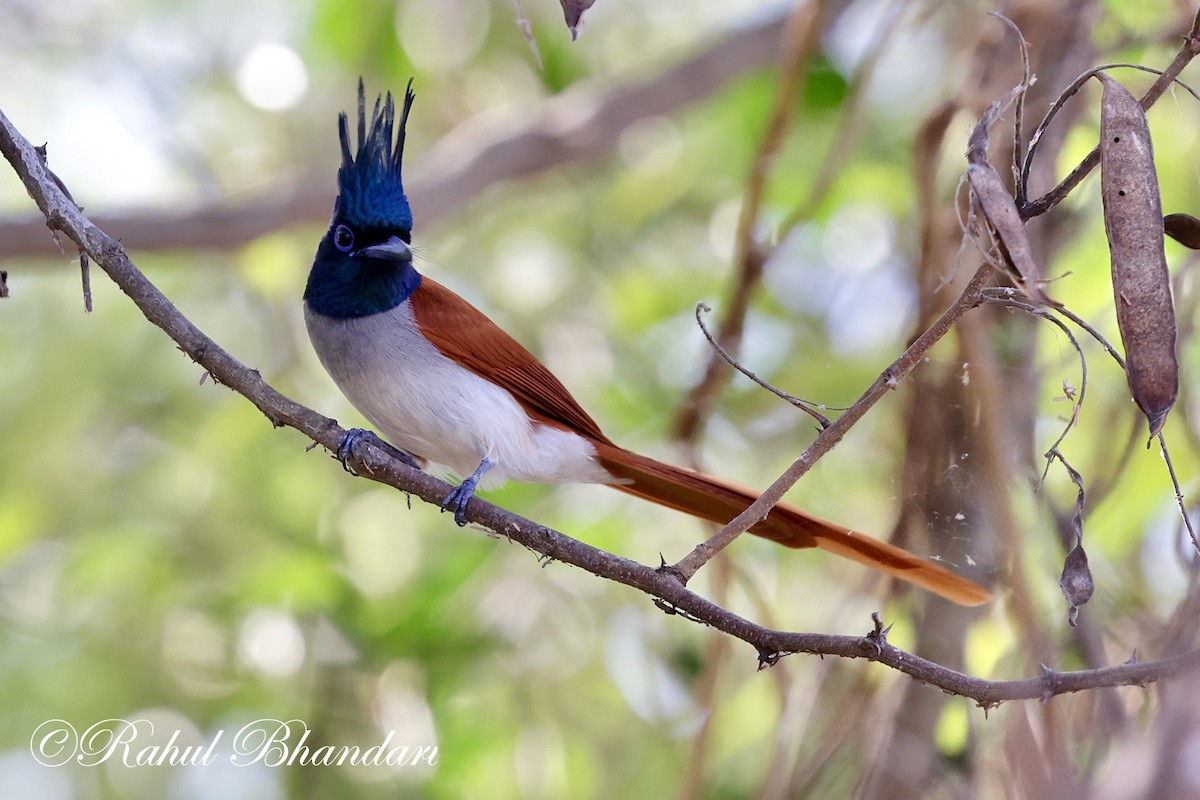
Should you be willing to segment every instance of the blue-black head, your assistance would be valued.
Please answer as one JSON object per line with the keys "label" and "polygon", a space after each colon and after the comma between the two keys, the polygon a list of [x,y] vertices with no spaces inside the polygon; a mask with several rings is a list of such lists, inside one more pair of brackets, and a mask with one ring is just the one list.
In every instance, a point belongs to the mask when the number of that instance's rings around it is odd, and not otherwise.
{"label": "blue-black head", "polygon": [[403,188],[401,170],[407,120],[415,97],[410,79],[397,126],[395,102],[390,92],[383,98],[377,98],[369,118],[366,113],[364,86],[360,79],[358,90],[357,149],[352,151],[347,114],[339,114],[339,135],[343,160],[338,172],[339,193],[336,199],[330,226],[319,245],[303,298],[315,312],[338,318],[360,317],[392,309],[408,298],[421,282],[412,264],[411,242],[412,214]]}

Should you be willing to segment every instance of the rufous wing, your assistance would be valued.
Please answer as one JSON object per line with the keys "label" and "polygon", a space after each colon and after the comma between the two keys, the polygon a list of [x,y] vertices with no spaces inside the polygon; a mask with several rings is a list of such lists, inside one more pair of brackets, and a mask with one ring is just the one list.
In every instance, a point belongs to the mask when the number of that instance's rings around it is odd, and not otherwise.
{"label": "rufous wing", "polygon": [[475,374],[500,386],[512,393],[519,403],[536,418],[576,432],[592,440],[609,442],[600,428],[556,377],[525,348],[466,300],[425,276],[410,299],[415,320],[422,333],[441,353]]}
{"label": "rufous wing", "polygon": [[[730,521],[754,501],[758,494],[721,480],[635,454],[613,444],[558,379],[525,348],[464,299],[425,276],[410,300],[416,322],[424,336],[449,358],[475,374],[508,390],[536,421],[576,432],[594,443],[600,463],[616,480],[614,488],[719,524]],[[895,546],[871,538],[809,514],[783,502],[749,532],[793,548],[818,547],[919,586],[962,605],[980,605],[991,597],[985,588]]]}

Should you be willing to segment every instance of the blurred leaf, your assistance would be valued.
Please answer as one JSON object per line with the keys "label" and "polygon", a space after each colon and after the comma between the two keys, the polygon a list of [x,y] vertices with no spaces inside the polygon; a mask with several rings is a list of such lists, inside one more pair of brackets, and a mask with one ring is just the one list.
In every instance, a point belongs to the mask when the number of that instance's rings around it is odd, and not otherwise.
{"label": "blurred leaf", "polygon": [[825,111],[839,109],[847,96],[849,85],[844,76],[826,60],[817,60],[810,68],[803,88],[801,102],[806,109]]}

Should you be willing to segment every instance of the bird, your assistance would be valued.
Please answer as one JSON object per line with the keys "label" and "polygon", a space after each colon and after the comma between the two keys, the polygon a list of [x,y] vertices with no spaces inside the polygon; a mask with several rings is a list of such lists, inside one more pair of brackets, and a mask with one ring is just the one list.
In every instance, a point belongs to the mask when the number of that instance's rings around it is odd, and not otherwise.
{"label": "bird", "polygon": [[[727,481],[640,455],[613,443],[559,380],[534,355],[463,298],[415,269],[412,245],[413,218],[401,176],[407,122],[415,97],[410,79],[399,116],[391,93],[378,97],[368,117],[362,80],[358,92],[357,142],[352,142],[347,114],[339,114],[338,133],[341,149],[337,194],[329,227],[318,246],[303,296],[305,325],[320,362],[347,399],[375,427],[409,465],[462,478],[441,504],[464,526],[468,504],[478,488],[493,488],[509,480],[545,483],[577,482],[606,484],[637,497],[723,525],[756,500],[757,493]],[[991,599],[988,590],[940,565],[781,502],[748,532],[793,548],[817,547],[916,585],[961,605],[980,605]],[[356,427],[342,437],[336,453],[345,467],[352,448],[372,433]]]}

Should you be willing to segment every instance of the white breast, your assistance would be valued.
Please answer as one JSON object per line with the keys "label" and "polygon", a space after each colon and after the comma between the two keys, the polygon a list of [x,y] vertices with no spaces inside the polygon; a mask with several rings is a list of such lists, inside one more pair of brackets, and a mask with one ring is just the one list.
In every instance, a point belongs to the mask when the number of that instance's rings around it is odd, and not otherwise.
{"label": "white breast", "polygon": [[355,319],[337,320],[315,313],[305,304],[305,321],[318,358],[347,398],[392,444],[461,478],[471,474],[485,456],[495,464],[481,483],[491,488],[509,479],[532,482],[574,482],[611,483],[612,477],[596,463],[594,445],[576,434],[531,422],[509,391],[483,379],[443,355],[418,332],[408,301],[389,311]]}

